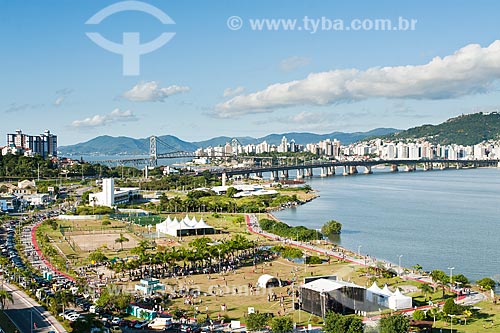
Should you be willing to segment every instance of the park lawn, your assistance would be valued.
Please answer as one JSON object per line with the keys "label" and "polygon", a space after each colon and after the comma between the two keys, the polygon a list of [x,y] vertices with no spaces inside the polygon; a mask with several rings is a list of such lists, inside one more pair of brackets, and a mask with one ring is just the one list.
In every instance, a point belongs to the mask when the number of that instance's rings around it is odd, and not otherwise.
{"label": "park lawn", "polygon": [[[248,283],[255,285],[259,276],[263,274],[270,274],[284,280],[292,280],[295,273],[300,282],[305,276],[332,275],[348,274],[350,269],[345,263],[310,265],[306,267],[301,264],[296,264],[284,259],[280,258],[269,263],[258,264],[255,270],[253,266],[242,267],[235,272],[224,275],[214,274],[209,280],[207,275],[199,275],[191,276],[186,279],[178,279],[170,278],[161,281],[171,288],[184,285],[197,289],[210,295],[200,297],[203,303],[194,305],[199,307],[202,317],[206,316],[205,307],[208,307],[208,314],[215,319],[219,313],[228,319],[243,320],[248,312],[248,307],[253,307],[257,311],[276,314],[280,313],[293,314],[295,322],[299,322],[299,311],[293,311],[292,297],[285,296],[284,308],[280,308],[279,301],[267,302],[267,294],[274,291],[278,297],[282,293],[287,296],[286,291],[290,286],[259,290],[257,294],[251,295],[248,289]],[[300,323],[305,324],[309,323],[316,324],[320,322],[320,318],[311,315],[301,310]],[[178,308],[187,310],[189,315],[193,315],[194,307],[185,305],[182,299],[174,299],[170,308]],[[213,290],[219,291],[218,285],[224,292],[223,296],[213,296],[209,293]],[[221,304],[227,304],[227,312],[221,311]],[[235,288],[239,290],[237,295]]]}
{"label": "park lawn", "polygon": [[301,188],[297,188],[289,187],[290,188],[276,189],[277,190],[279,194],[284,195],[290,196],[295,194],[299,200],[304,201],[309,201],[317,197],[318,195],[316,192],[311,190],[307,191]]}
{"label": "park lawn", "polygon": [[[453,332],[455,332],[458,328],[458,332],[463,333],[471,333],[494,332],[500,332],[500,304],[494,304],[490,301],[484,301],[474,305],[480,308],[479,314],[471,318],[467,318],[467,325],[453,324]],[[445,328],[449,331],[450,327],[449,322],[437,321],[436,326],[438,329],[434,329],[433,332],[439,332],[439,327],[440,328],[443,328],[443,332],[447,332]]]}

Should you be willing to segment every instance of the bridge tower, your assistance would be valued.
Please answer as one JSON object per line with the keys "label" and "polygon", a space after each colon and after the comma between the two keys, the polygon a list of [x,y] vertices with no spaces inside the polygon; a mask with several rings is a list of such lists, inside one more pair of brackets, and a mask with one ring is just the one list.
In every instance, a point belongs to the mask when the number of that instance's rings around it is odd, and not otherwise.
{"label": "bridge tower", "polygon": [[157,137],[153,135],[151,136],[150,137],[150,145],[149,156],[150,154],[149,162],[149,166],[152,167],[156,167],[157,165]]}

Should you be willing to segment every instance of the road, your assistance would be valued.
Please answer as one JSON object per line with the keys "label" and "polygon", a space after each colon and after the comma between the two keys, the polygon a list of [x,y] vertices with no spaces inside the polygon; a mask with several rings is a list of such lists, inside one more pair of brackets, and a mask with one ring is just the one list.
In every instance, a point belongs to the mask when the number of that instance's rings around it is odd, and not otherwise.
{"label": "road", "polygon": [[[67,332],[48,311],[45,310],[42,306],[32,299],[21,290],[15,286],[4,282],[3,287],[8,291],[12,292],[14,303],[8,303],[8,308],[5,309],[5,313],[18,328],[21,333],[30,333],[34,332],[39,333],[48,333],[49,331],[53,331],[59,333]],[[31,323],[35,323],[37,328],[36,330],[30,330],[35,326]]]}

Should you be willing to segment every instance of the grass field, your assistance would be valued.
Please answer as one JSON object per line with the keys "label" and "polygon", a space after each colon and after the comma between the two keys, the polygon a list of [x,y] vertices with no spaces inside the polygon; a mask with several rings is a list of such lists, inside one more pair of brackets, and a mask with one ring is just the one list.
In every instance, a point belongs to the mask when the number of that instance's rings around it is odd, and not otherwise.
{"label": "grass field", "polygon": [[[279,301],[268,302],[267,294],[271,291],[262,291],[256,294],[251,294],[248,288],[248,283],[255,284],[259,276],[264,273],[270,274],[285,280],[296,278],[300,282],[304,276],[319,275],[335,275],[339,278],[351,281],[363,286],[371,285],[369,278],[361,267],[353,264],[332,260],[327,264],[303,266],[280,258],[271,263],[261,264],[256,267],[244,267],[227,275],[196,275],[186,279],[180,278],[176,279],[172,278],[163,281],[168,287],[173,289],[185,286],[198,289],[209,294],[200,298],[202,302],[189,307],[183,304],[183,299],[172,300],[171,308],[183,308],[193,315],[196,305],[202,317],[206,317],[206,307],[209,315],[213,318],[219,315],[232,319],[243,319],[250,306],[261,312],[269,312],[275,314],[291,314],[296,322],[302,325],[321,323],[321,318],[316,317],[302,311],[292,310],[292,297],[285,296],[284,308],[280,306]],[[59,229],[55,230],[43,225],[42,229],[54,240],[56,244],[75,265],[85,264],[89,249],[81,245],[86,242],[98,244],[98,238],[109,237],[105,254],[109,257],[124,257],[131,253],[127,250],[133,245],[124,243],[124,251],[118,251],[120,245],[113,243],[121,232],[128,238],[138,242],[147,235],[147,227],[121,221],[110,220],[110,225],[102,225],[102,220],[77,221],[58,221],[64,228],[64,236]],[[275,245],[279,243],[248,232],[245,222],[241,223],[239,218],[242,214],[189,213],[189,217],[203,218],[207,224],[213,226],[221,232],[210,236],[214,240],[226,239],[236,234],[241,234],[261,245]],[[490,302],[482,302],[477,305],[481,308],[480,315],[476,318],[468,320],[467,325],[453,325],[454,331],[467,333],[484,332],[500,332],[500,305],[495,305]],[[424,296],[418,288],[420,283],[413,281],[404,281],[396,277],[394,278],[377,278],[377,285],[388,284],[393,291],[395,287],[414,290],[410,295],[418,302],[425,303]],[[181,238],[171,237],[155,239],[158,245],[184,247],[197,236],[190,236]],[[449,332],[449,322],[438,321],[434,332]],[[168,215],[161,215],[142,219],[151,223],[164,220]],[[439,301],[443,293],[439,290],[428,295],[435,301]],[[272,290],[278,295],[287,295],[287,286]],[[170,214],[171,218],[183,219],[186,213]],[[227,305],[227,311],[220,310],[222,303]],[[133,290],[133,283],[123,285]],[[216,292],[217,296],[211,295],[212,290]],[[77,244],[70,247],[72,241]]]}

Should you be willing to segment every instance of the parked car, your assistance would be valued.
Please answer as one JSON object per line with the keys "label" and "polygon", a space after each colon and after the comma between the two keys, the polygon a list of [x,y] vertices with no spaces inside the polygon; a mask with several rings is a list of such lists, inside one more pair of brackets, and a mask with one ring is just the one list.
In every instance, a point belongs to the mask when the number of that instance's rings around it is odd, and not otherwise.
{"label": "parked car", "polygon": [[118,317],[114,317],[111,321],[111,324],[114,325],[119,325],[119,323],[120,323],[122,319]]}
{"label": "parked car", "polygon": [[80,318],[80,314],[76,313],[72,313],[68,315],[65,318],[70,321],[72,322],[75,321]]}
{"label": "parked car", "polygon": [[147,328],[148,322],[147,320],[142,320],[144,321],[138,321],[134,326],[135,329],[143,329]]}
{"label": "parked car", "polygon": [[73,309],[67,309],[61,313],[58,314],[58,316],[66,318],[66,316],[72,313],[76,313],[77,312]]}

